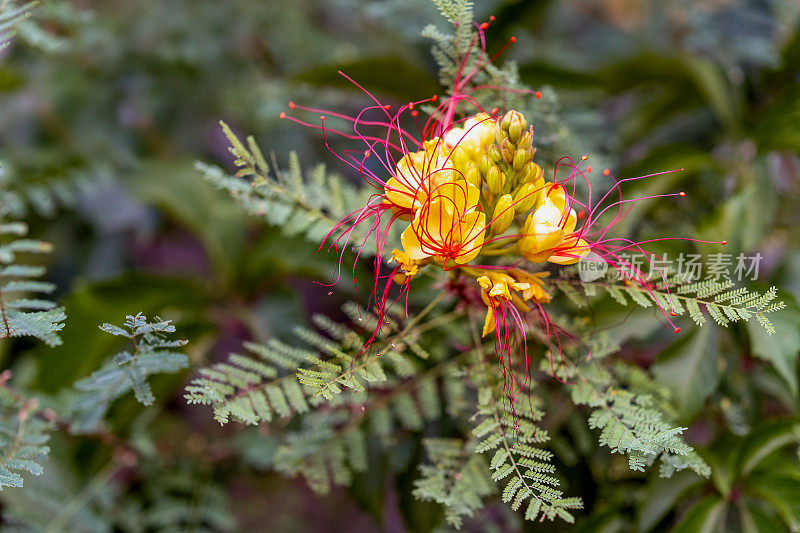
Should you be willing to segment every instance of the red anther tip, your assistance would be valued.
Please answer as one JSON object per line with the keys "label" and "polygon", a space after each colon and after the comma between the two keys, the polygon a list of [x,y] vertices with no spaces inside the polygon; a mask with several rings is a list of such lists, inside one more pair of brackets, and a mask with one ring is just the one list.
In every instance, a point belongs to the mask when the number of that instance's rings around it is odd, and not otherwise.
{"label": "red anther tip", "polygon": [[607,168],[603,170],[603,174],[604,176],[608,176],[610,174],[610,170]]}
{"label": "red anther tip", "polygon": [[577,216],[578,216],[579,219],[583,219],[585,215],[585,212],[583,211],[579,211]]}
{"label": "red anther tip", "polygon": [[490,21],[494,21],[496,19],[494,15],[490,15],[489,18]]}
{"label": "red anther tip", "polygon": [[510,39],[510,43],[515,43],[516,41],[516,37],[512,36]]}
{"label": "red anther tip", "polygon": [[286,113],[285,112],[281,112],[279,115],[280,120],[281,119],[285,119],[286,115]]}
{"label": "red anther tip", "polygon": [[498,107],[495,107],[491,110],[490,115],[494,115],[498,113],[499,109]]}
{"label": "red anther tip", "polygon": [[431,101],[436,101],[438,99],[438,95],[433,95],[431,99]]}
{"label": "red anther tip", "polygon": [[416,110],[412,110],[410,114],[411,114],[412,117],[417,117],[418,115],[418,111]]}
{"label": "red anther tip", "polygon": [[323,120],[324,121],[326,117],[324,116],[326,115],[320,115],[320,120]]}
{"label": "red anther tip", "polygon": [[487,29],[489,25],[489,24],[485,22],[480,25],[480,26],[483,30]]}
{"label": "red anther tip", "polygon": [[590,173],[592,172],[593,168],[590,164],[587,168],[587,172]]}
{"label": "red anther tip", "polygon": [[723,245],[725,245],[729,243],[727,242],[729,241],[725,240],[720,243]]}
{"label": "red anther tip", "polygon": [[540,99],[542,95],[542,92],[540,91],[536,91],[535,96],[538,99]]}
{"label": "red anther tip", "polygon": [[583,155],[582,157],[581,155],[581,161],[584,161],[588,159],[588,156],[587,155]]}
{"label": "red anther tip", "polygon": [[676,327],[674,330],[675,335],[676,334],[680,333],[681,329],[680,327]]}
{"label": "red anther tip", "polygon": [[414,109],[414,105],[413,103],[409,103],[408,106],[409,110],[413,110]]}
{"label": "red anther tip", "polygon": [[673,311],[669,313],[671,314],[670,315],[674,317],[677,316],[677,313]]}
{"label": "red anther tip", "polygon": [[292,101],[290,101],[288,105],[290,109],[294,109],[295,107],[295,103]]}
{"label": "red anther tip", "polygon": [[682,192],[679,192],[679,196],[684,197],[686,196],[686,193],[684,191],[680,191]]}

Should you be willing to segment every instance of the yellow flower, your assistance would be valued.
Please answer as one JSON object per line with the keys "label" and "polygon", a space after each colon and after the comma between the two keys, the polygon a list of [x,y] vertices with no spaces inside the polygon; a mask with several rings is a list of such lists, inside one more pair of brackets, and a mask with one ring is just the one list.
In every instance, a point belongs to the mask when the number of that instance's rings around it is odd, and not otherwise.
{"label": "yellow flower", "polygon": [[416,210],[427,201],[431,192],[441,185],[453,180],[453,165],[446,155],[449,151],[438,137],[423,143],[423,150],[404,155],[397,163],[395,175],[387,181],[385,188],[385,195],[388,202],[401,209]]}
{"label": "yellow flower", "polygon": [[486,226],[485,216],[477,206],[481,192],[477,188],[463,180],[442,184],[432,191],[428,202],[424,203],[416,213],[410,226],[402,233],[401,240],[403,247],[409,258],[419,261],[432,256],[438,262],[444,263],[449,259],[459,264],[467,263],[475,258],[483,245]]}
{"label": "yellow flower", "polygon": [[528,217],[523,228],[523,235],[519,241],[520,251],[530,262],[540,262],[549,261],[564,265],[574,263],[589,252],[589,246],[584,240],[570,234],[575,230],[577,219],[575,211],[569,207],[565,191],[562,186],[553,184],[548,187],[543,203],[532,213]]}
{"label": "yellow flower", "polygon": [[487,147],[494,142],[494,134],[495,120],[485,113],[480,113],[469,118],[464,122],[462,127],[456,127],[449,130],[444,134],[443,139],[446,146],[451,149],[454,148],[461,151],[471,159],[476,160],[482,155]]}
{"label": "yellow flower", "polygon": [[396,273],[394,277],[395,282],[402,285],[414,277],[419,271],[419,266],[420,262],[412,259],[403,250],[394,249],[392,252],[390,262],[397,262],[400,266],[401,272]]}
{"label": "yellow flower", "polygon": [[[510,273],[491,271],[486,271],[480,276],[476,280],[481,288],[481,295],[484,302],[487,306],[487,312],[484,323],[483,336],[495,330],[496,324],[494,316],[496,308],[503,304],[503,301],[509,301],[519,309],[526,312],[531,310],[524,302],[532,299],[537,302],[546,303],[550,302],[550,295],[542,288],[542,279],[547,273],[532,274],[519,269],[511,269]],[[522,294],[522,299],[517,293]]]}

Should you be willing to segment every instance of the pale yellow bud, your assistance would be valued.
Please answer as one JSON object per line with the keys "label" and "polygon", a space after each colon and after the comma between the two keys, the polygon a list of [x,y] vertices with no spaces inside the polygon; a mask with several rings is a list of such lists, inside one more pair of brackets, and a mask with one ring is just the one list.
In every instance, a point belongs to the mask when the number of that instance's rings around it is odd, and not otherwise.
{"label": "pale yellow bud", "polygon": [[529,161],[523,168],[520,174],[521,178],[520,179],[521,182],[538,184],[543,181],[543,171],[541,167],[537,164],[531,161]]}
{"label": "pale yellow bud", "polygon": [[501,121],[500,120],[502,130],[512,143],[516,143],[522,134],[527,128],[527,123],[523,115],[517,111],[511,110],[506,113]]}
{"label": "pale yellow bud", "polygon": [[492,161],[495,163],[500,163],[503,159],[503,157],[498,146],[494,144],[487,149],[487,153]]}
{"label": "pale yellow bud", "polygon": [[466,150],[463,147],[459,146],[454,148],[450,157],[451,162],[452,160],[453,167],[460,170],[466,168],[467,164],[470,160],[470,158]]}
{"label": "pale yellow bud", "polygon": [[504,173],[495,165],[490,168],[486,177],[486,182],[490,192],[494,195],[502,194],[501,193],[505,185],[506,177]]}
{"label": "pale yellow bud", "polygon": [[515,204],[514,204],[516,212],[519,214],[523,213],[531,209],[537,202],[539,198],[543,193],[543,189],[532,183],[525,183],[517,189],[514,195]]}
{"label": "pale yellow bud", "polygon": [[505,194],[498,199],[496,206],[494,210],[493,219],[491,225],[491,230],[497,234],[501,234],[506,231],[513,221],[515,214],[514,202],[512,196],[509,194]]}
{"label": "pale yellow bud", "polygon": [[478,168],[482,176],[485,176],[488,172],[490,168],[493,164],[492,160],[488,154],[484,153],[478,160]]}
{"label": "pale yellow bud", "polygon": [[518,148],[514,154],[512,164],[513,169],[517,171],[521,170],[530,160],[532,154],[532,150],[528,149]]}
{"label": "pale yellow bud", "polygon": [[467,182],[479,189],[481,188],[482,176],[477,164],[475,162],[470,160],[467,164],[467,169],[464,175]]}

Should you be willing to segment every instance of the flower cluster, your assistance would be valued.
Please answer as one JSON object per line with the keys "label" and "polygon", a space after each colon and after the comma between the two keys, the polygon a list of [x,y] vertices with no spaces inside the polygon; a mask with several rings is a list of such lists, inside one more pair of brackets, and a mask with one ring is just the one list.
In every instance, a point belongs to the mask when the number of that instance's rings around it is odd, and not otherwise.
{"label": "flower cluster", "polygon": [[[291,104],[289,109],[320,113],[320,124],[313,124],[282,112],[281,117],[323,132],[327,148],[376,190],[363,207],[342,218],[320,245],[345,249],[357,226],[368,225],[366,236],[375,236],[374,284],[371,297],[378,313],[378,326],[364,346],[366,351],[378,334],[386,309],[407,294],[415,278],[424,268],[443,270],[467,306],[481,300],[486,307],[483,336],[494,334],[496,354],[507,383],[515,383],[511,359],[517,360],[529,378],[527,332],[536,327],[548,340],[547,353],[561,353],[559,334],[569,334],[552,324],[544,307],[552,299],[546,264],[566,265],[593,260],[625,274],[626,279],[652,292],[653,279],[664,276],[663,271],[654,277],[639,269],[631,269],[624,257],[632,251],[646,256],[643,242],[609,235],[610,229],[625,216],[624,204],[651,197],[623,199],[622,184],[659,174],[615,180],[607,169],[602,174],[613,183],[599,200],[593,198],[590,166],[583,167],[586,156],[577,161],[563,156],[547,174],[535,161],[534,130],[523,115],[513,109],[500,116],[497,109],[487,112],[471,94],[472,81],[493,61],[486,56],[483,24],[478,29],[460,64],[451,95],[439,101],[437,96],[399,106],[394,111],[344,74],[343,75],[375,102],[354,116]],[[362,141],[366,150],[336,152],[327,141],[329,134]],[[404,224],[399,247],[392,250],[387,262],[392,270],[385,276],[385,249],[393,224]],[[677,334],[680,330],[669,317],[676,316],[670,299],[667,306],[654,297],[664,318]],[[326,115],[352,124],[352,133],[327,127]],[[474,46],[480,46],[475,63],[467,62]],[[419,107],[427,107],[428,119],[421,125]],[[474,110],[470,117],[459,119],[466,106]],[[366,237],[356,248],[359,256],[367,241]],[[588,197],[583,201],[577,199],[579,188]],[[683,193],[666,193],[657,197],[683,196]],[[539,96],[539,91],[518,90],[522,93]]]}
{"label": "flower cluster", "polygon": [[522,114],[512,110],[500,117],[479,113],[448,129],[440,136],[424,141],[420,150],[406,154],[398,161],[392,177],[385,182],[383,201],[397,216],[410,222],[401,235],[402,250],[394,249],[392,259],[398,266],[392,278],[399,284],[408,284],[424,265],[435,264],[448,271],[457,269],[476,280],[487,307],[484,335],[494,330],[499,321],[497,315],[507,303],[524,313],[531,310],[526,302],[547,303],[551,297],[542,287],[542,279],[521,268],[491,264],[514,258],[511,264],[520,262],[570,264],[587,255],[591,246],[581,235],[573,202],[562,184],[546,181],[541,167],[534,162],[533,131]]}

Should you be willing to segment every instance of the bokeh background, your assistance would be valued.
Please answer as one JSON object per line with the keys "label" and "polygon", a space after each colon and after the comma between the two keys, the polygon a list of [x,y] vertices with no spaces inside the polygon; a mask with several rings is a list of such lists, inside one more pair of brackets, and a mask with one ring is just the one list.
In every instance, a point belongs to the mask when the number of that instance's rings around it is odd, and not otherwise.
{"label": "bokeh background", "polygon": [[[0,158],[5,186],[20,196],[19,215],[31,224],[31,233],[54,244],[48,268],[68,315],[62,345],[53,349],[20,340],[0,346],[0,361],[31,389],[56,392],[100,366],[113,350],[113,339],[94,334],[98,324],[140,312],[175,319],[194,365],[220,360],[247,340],[284,335],[312,311],[333,309],[349,295],[323,300],[314,281],[330,277],[332,260],[300,237],[289,238],[253,217],[203,180],[194,167],[195,159],[233,168],[218,121],[225,120],[237,133],[250,134],[283,165],[291,149],[307,167],[322,162],[339,171],[316,133],[277,118],[290,99],[345,111],[363,108],[365,97],[335,73],[341,69],[388,102],[406,102],[440,91],[429,42],[418,35],[425,24],[446,25],[433,6],[421,0],[355,1],[196,0],[55,2],[45,0],[0,63]],[[578,150],[623,176],[680,167],[686,171],[630,189],[631,194],[686,190],[682,204],[643,203],[633,211],[621,231],[666,228],[670,234],[729,240],[731,249],[764,256],[757,288],[777,284],[791,307],[776,321],[784,336],[777,342],[735,334],[720,346],[720,366],[707,393],[683,399],[692,442],[720,451],[747,434],[765,415],[798,413],[796,356],[800,345],[800,315],[793,301],[800,293],[800,36],[798,29],[799,4],[793,0],[537,0],[477,2],[475,18],[497,17],[488,34],[490,50],[517,38],[505,56],[518,62],[522,80],[535,89],[551,86],[560,100],[559,115],[570,141],[564,151]],[[259,471],[259,463],[270,451],[257,448],[233,424],[221,429],[202,408],[186,406],[180,392],[191,372],[156,379],[158,410],[142,414],[132,399],[115,404],[112,418],[118,430],[133,439],[147,426],[147,445],[158,448],[165,462],[152,468],[179,473],[197,495],[194,511],[209,528],[278,531],[428,531],[442,519],[436,506],[414,502],[409,488],[416,472],[402,463],[418,451],[398,450],[395,466],[377,465],[350,488],[319,499],[299,481]],[[103,447],[61,435],[53,444],[51,483],[84,498],[75,513],[91,524],[107,508],[101,499],[156,501],[158,488],[119,475],[97,478],[109,458]],[[619,513],[642,514],[641,502],[614,489],[620,475],[606,459],[587,457],[568,429],[555,445],[575,455],[572,467],[589,508],[578,525],[589,531],[614,523]],[[471,527],[475,530],[513,530],[521,525],[501,506],[485,512]],[[650,363],[660,348],[642,343],[630,346],[628,356]],[[759,360],[759,350],[778,354],[787,371],[778,376]],[[37,505],[2,491],[2,514],[15,506]],[[227,498],[227,511],[212,519],[197,511]],[[714,408],[700,410],[707,395]]]}

